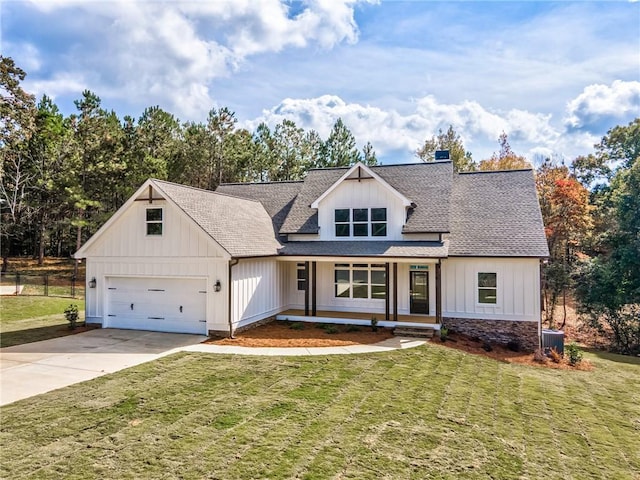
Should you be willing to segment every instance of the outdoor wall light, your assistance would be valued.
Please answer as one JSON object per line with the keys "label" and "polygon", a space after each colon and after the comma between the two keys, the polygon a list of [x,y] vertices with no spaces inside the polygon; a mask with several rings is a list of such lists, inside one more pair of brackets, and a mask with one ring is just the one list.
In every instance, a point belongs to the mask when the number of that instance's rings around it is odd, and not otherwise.
{"label": "outdoor wall light", "polygon": [[97,282],[95,277],[93,277],[89,282],[89,288],[96,288]]}
{"label": "outdoor wall light", "polygon": [[221,288],[221,283],[218,279],[214,285],[214,291],[216,292],[220,292],[222,287]]}

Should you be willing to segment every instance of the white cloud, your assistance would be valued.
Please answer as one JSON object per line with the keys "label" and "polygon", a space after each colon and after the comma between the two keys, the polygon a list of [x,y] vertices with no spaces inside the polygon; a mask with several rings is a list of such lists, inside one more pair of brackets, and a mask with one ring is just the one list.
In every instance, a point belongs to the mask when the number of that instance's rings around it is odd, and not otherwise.
{"label": "white cloud", "polygon": [[61,72],[53,75],[53,77],[47,79],[31,80],[28,76],[25,82],[26,90],[33,94],[38,98],[45,94],[54,100],[58,96],[73,92],[79,94],[88,87],[88,83],[82,75]]}
{"label": "white cloud", "polygon": [[20,59],[20,63],[19,67],[29,74],[37,72],[42,67],[42,57],[38,49],[32,43],[26,42],[15,43],[6,41],[3,44],[0,39],[0,45],[3,52],[11,52],[13,56]]}
{"label": "white cloud", "polygon": [[[303,3],[299,11],[291,11],[287,1],[279,0],[227,0],[178,2],[158,1],[120,1],[101,2],[64,0],[33,2],[42,15],[66,14],[60,17],[74,33],[78,43],[63,46],[67,51],[56,52],[66,74],[39,83],[53,82],[59,91],[73,92],[79,82],[71,80],[65,88],[63,78],[87,78],[90,88],[104,94],[111,91],[114,98],[134,97],[148,104],[160,103],[180,116],[188,118],[199,118],[215,105],[209,87],[216,78],[228,76],[251,55],[316,45],[329,50],[340,42],[357,42],[358,30],[354,18],[354,5],[358,0],[310,0]],[[78,28],[79,23],[85,24],[87,28]]]}
{"label": "white cloud", "polygon": [[477,160],[488,157],[498,146],[497,139],[503,131],[509,135],[511,146],[518,152],[529,152],[534,147],[553,150],[559,138],[559,132],[550,124],[551,116],[519,110],[511,110],[507,112],[491,112],[476,102],[467,101],[457,104],[439,103],[435,97],[430,95],[414,101],[414,111],[402,114],[393,109],[386,110],[373,106],[346,102],[338,96],[326,95],[315,98],[307,99],[286,99],[254,120],[245,124],[246,128],[253,129],[262,121],[273,127],[287,118],[304,128],[316,130],[325,139],[336,120],[340,117],[350,129],[361,146],[370,140],[379,154],[395,151],[404,151],[408,158],[428,138],[451,125],[461,137],[467,149],[471,150]]}
{"label": "white cloud", "polygon": [[611,123],[612,119],[622,119],[627,117],[640,115],[640,82],[615,80],[610,86],[599,84],[590,85],[584,88],[582,93],[572,100],[568,102],[565,123],[568,127],[575,129],[587,129],[594,127],[599,130],[603,121]]}

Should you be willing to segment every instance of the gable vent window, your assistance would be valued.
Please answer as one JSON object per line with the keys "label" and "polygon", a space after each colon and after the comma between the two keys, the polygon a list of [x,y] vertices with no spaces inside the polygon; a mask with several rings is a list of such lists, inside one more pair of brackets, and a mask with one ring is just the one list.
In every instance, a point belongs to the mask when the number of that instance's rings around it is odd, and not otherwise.
{"label": "gable vent window", "polygon": [[334,213],[335,227],[335,236],[338,237],[387,237],[387,208],[355,208],[353,209],[336,209]]}
{"label": "gable vent window", "polygon": [[146,234],[149,236],[161,236],[163,233],[163,208],[146,208]]}

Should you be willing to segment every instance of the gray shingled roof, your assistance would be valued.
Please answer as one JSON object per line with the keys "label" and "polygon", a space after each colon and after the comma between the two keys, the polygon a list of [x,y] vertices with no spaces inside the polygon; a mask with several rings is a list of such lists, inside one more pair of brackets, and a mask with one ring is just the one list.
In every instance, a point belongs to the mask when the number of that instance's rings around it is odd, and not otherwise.
{"label": "gray shingled roof", "polygon": [[528,170],[464,173],[454,175],[451,202],[451,226],[449,256],[512,256],[545,257],[549,254],[532,171]]}
{"label": "gray shingled roof", "polygon": [[[306,255],[357,256],[422,256],[429,257],[462,256],[512,256],[545,257],[549,254],[532,171],[528,170],[453,174],[451,161],[414,164],[371,167],[373,171],[416,205],[409,210],[403,233],[435,232],[448,233],[449,247],[433,242],[384,242],[378,241],[290,242],[285,244],[280,254],[302,256]],[[309,206],[347,172],[348,168],[310,170],[304,182],[222,185],[218,191],[239,197],[260,201],[273,219],[274,228],[281,233],[318,233],[317,212]],[[253,222],[247,217],[248,226]]]}
{"label": "gray shingled roof", "polygon": [[301,242],[289,242],[284,245],[280,255],[293,256],[368,257],[408,257],[431,258],[447,258],[447,242],[407,241],[303,241]]}
{"label": "gray shingled roof", "polygon": [[[450,197],[451,190],[452,166],[451,162],[433,162],[427,163],[381,166],[371,167],[373,171],[399,192],[413,202],[416,206],[409,210],[407,222],[403,231],[407,233],[442,232],[449,232],[449,202],[442,200]],[[339,168],[310,170],[302,186],[280,231],[285,234],[300,233],[318,233],[317,211],[309,206],[346,173],[349,167]]]}
{"label": "gray shingled roof", "polygon": [[192,219],[233,257],[276,256],[281,245],[275,237],[271,218],[259,201],[243,199],[208,191],[153,179],[153,184],[160,192],[171,200]]}
{"label": "gray shingled roof", "polygon": [[272,219],[275,232],[279,232],[303,184],[302,180],[293,182],[271,182],[267,183],[223,184],[216,189],[216,192],[237,197],[259,201],[263,206]]}

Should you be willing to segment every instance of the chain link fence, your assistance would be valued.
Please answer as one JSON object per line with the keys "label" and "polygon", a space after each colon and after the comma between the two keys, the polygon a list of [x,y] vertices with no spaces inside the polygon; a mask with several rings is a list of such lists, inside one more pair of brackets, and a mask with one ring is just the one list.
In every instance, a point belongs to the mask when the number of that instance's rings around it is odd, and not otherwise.
{"label": "chain link fence", "polygon": [[68,276],[44,274],[37,275],[31,274],[22,274],[18,272],[0,274],[0,289],[2,295],[50,296],[77,298],[83,298],[85,294],[85,283],[84,278],[77,278],[73,276]]}

